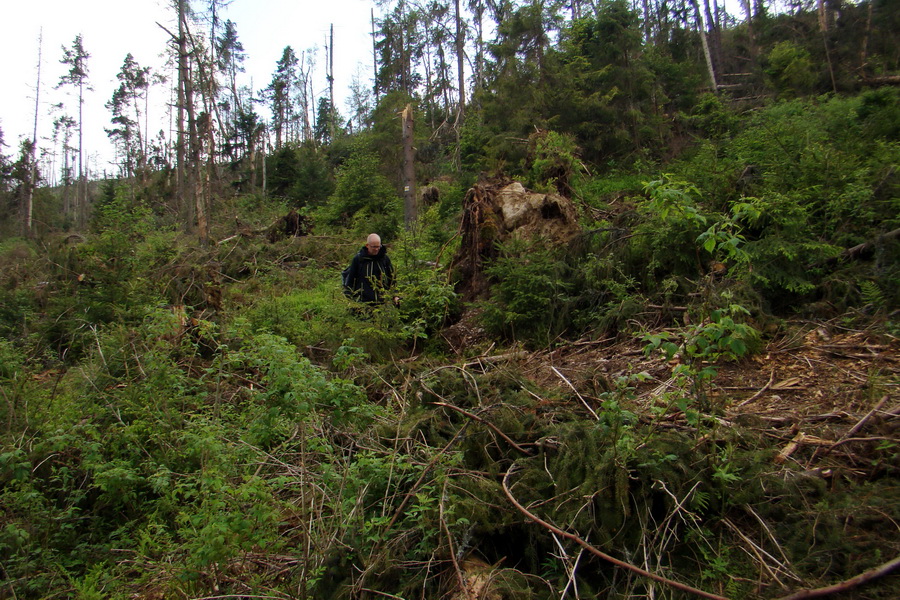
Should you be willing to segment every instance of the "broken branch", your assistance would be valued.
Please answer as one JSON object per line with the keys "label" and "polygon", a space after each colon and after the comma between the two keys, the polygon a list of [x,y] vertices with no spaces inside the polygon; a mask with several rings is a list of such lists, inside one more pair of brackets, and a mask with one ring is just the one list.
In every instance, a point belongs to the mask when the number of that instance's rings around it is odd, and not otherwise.
{"label": "broken branch", "polygon": [[728,600],[727,598],[713,594],[650,572],[629,563],[624,562],[609,555],[589,544],[576,535],[566,532],[543,520],[530,512],[515,499],[508,486],[508,480],[515,466],[514,464],[504,476],[502,483],[503,489],[507,497],[516,508],[531,520],[552,532],[573,542],[597,556],[615,565],[658,582],[668,585],[676,589],[694,594],[701,597],[713,600]]}

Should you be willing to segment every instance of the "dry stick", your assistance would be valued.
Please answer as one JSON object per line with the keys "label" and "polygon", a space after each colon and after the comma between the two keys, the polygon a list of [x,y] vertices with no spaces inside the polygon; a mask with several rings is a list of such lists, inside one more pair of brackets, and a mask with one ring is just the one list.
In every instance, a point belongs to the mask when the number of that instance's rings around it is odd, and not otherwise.
{"label": "dry stick", "polygon": [[580,394],[570,381],[554,366],[551,366],[551,369],[571,388],[582,403],[596,420],[599,420],[599,418],[595,411],[590,407],[586,401]]}
{"label": "dry stick", "polygon": [[515,499],[508,486],[508,480],[515,466],[514,464],[506,473],[502,482],[503,489],[507,497],[516,508],[530,519],[543,527],[556,534],[572,541],[593,554],[615,565],[626,569],[632,572],[681,590],[712,600],[728,600],[727,598],[704,591],[650,572],[615,558],[601,551],[575,535],[562,530],[532,514]]}
{"label": "dry stick", "polygon": [[425,467],[421,475],[404,497],[386,529],[386,531],[391,530],[402,513],[406,506],[412,496],[422,483],[427,475],[431,470],[440,458],[456,441],[462,434],[469,424],[466,421],[457,433],[435,456]]}
{"label": "dry stick", "polygon": [[775,370],[773,366],[771,373],[769,381],[758,391],[752,396],[736,405],[736,407],[741,407],[751,402],[762,395],[772,384],[774,380],[774,376]]}
{"label": "dry stick", "polygon": [[469,590],[463,573],[458,562],[454,548],[452,536],[448,526],[444,517],[444,502],[446,495],[446,490],[447,482],[445,479],[439,506],[439,516],[440,524],[446,536],[451,560],[455,570],[460,590],[465,594],[465,598],[470,598],[471,594]]}
{"label": "dry stick", "polygon": [[792,594],[776,599],[777,600],[804,600],[810,598],[818,598],[837,593],[846,591],[888,574],[900,567],[900,556],[890,561],[845,581],[830,586],[809,590],[802,590]]}
{"label": "dry stick", "polygon": [[520,452],[526,455],[530,455],[532,453],[519,445],[505,434],[498,427],[474,414],[451,404],[442,402],[432,402],[433,405],[449,408],[460,413],[485,425],[499,435],[513,447]]}
{"label": "dry stick", "polygon": [[880,400],[872,410],[867,414],[854,426],[844,434],[841,438],[842,439],[851,437],[861,429],[865,424],[876,412],[880,410],[887,401],[890,396],[886,395],[880,399]]}
{"label": "dry stick", "polygon": [[198,597],[191,599],[194,600],[214,600],[237,599],[245,599],[243,598],[262,600],[284,600],[285,596],[266,596],[258,595],[236,594],[230,594],[228,595],[222,595]]}
{"label": "dry stick", "polygon": [[751,506],[747,505],[742,507],[754,517],[768,536],[770,540],[780,554],[784,561],[785,568],[788,575],[798,581],[801,580],[793,573],[793,568],[786,554],[781,546],[764,520],[755,512]]}
{"label": "dry stick", "polygon": [[[871,417],[876,412],[885,404],[888,399],[887,394],[879,400],[879,401],[873,409],[864,416],[850,429],[846,432],[836,441],[823,451],[823,456],[826,456],[836,447],[851,440],[853,435],[860,430]],[[810,464],[818,457],[819,449],[817,448],[810,460]]]}
{"label": "dry stick", "polygon": [[755,555],[762,568],[768,573],[771,578],[783,588],[787,587],[779,578],[776,571],[773,570],[766,561],[766,556],[777,564],[776,570],[785,569],[785,565],[781,564],[777,559],[747,536],[734,524],[729,519],[725,518],[722,522],[733,531],[745,542],[750,549],[750,552]]}

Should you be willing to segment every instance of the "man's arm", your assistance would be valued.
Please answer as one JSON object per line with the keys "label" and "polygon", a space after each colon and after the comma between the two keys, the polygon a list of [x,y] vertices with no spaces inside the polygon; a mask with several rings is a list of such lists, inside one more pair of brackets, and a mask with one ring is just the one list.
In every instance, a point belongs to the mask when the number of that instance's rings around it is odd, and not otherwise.
{"label": "man's arm", "polygon": [[386,290],[392,288],[394,283],[394,270],[389,256],[385,255],[384,258],[384,266],[383,270],[384,274],[384,287]]}
{"label": "man's arm", "polygon": [[345,285],[344,286],[344,294],[349,298],[355,298],[358,293],[359,287],[358,270],[358,255],[354,255],[348,268],[348,277]]}

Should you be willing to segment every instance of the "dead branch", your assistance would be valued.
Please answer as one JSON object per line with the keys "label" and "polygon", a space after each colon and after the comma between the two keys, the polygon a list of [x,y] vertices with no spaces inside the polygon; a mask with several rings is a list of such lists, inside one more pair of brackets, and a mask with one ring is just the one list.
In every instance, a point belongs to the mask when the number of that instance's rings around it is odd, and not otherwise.
{"label": "dead branch", "polygon": [[775,370],[773,366],[770,376],[769,380],[760,390],[750,397],[736,405],[737,407],[741,407],[751,402],[762,395],[772,384],[774,379]]}
{"label": "dead branch", "polygon": [[478,365],[485,363],[491,364],[507,360],[514,360],[528,357],[530,353],[526,351],[517,351],[498,355],[476,357],[476,358],[465,363],[462,367],[465,368]]}
{"label": "dead branch", "polygon": [[776,599],[779,600],[803,600],[811,598],[818,598],[846,591],[854,588],[886,575],[900,567],[900,556],[890,561],[845,581],[829,586],[808,590],[802,590],[786,596]]}
{"label": "dead branch", "polygon": [[[797,581],[801,581],[787,566],[751,539],[745,534],[729,519],[726,518],[721,521],[738,536],[746,545],[750,551],[749,553],[755,556],[758,562],[767,573],[783,588],[787,587],[778,577],[777,573],[782,571],[788,576]],[[775,563],[775,570],[769,565],[766,559]]]}
{"label": "dead branch", "polygon": [[856,434],[875,413],[880,410],[887,401],[889,396],[885,394],[879,401],[873,409],[868,413],[855,425],[843,435],[841,439],[849,438]]}
{"label": "dead branch", "polygon": [[471,597],[466,580],[461,569],[454,549],[452,536],[448,526],[444,517],[444,501],[446,494],[447,481],[445,479],[439,506],[439,518],[440,524],[446,536],[450,557],[456,573],[458,584],[467,599]]}
{"label": "dead branch", "polygon": [[502,483],[505,494],[512,504],[527,517],[544,528],[558,535],[576,543],[593,554],[615,565],[626,569],[637,574],[686,592],[705,598],[713,600],[728,600],[727,598],[710,593],[647,571],[629,563],[624,562],[609,555],[589,544],[578,536],[562,530],[536,516],[519,503],[512,494],[508,486],[508,480],[516,465],[513,465],[504,476]]}
{"label": "dead branch", "polygon": [[460,413],[485,425],[497,434],[518,451],[526,455],[530,455],[532,453],[519,445],[499,429],[498,427],[474,414],[451,404],[443,402],[432,402],[433,405],[449,408]]}
{"label": "dead branch", "polygon": [[410,499],[425,479],[437,462],[462,435],[469,423],[464,423],[457,433],[434,457],[423,470],[421,475],[405,495],[385,530],[387,531],[391,530],[402,513]]}
{"label": "dead branch", "polygon": [[563,380],[573,391],[582,403],[596,420],[599,420],[599,417],[593,409],[592,409],[570,381],[555,367],[551,365],[551,370]]}

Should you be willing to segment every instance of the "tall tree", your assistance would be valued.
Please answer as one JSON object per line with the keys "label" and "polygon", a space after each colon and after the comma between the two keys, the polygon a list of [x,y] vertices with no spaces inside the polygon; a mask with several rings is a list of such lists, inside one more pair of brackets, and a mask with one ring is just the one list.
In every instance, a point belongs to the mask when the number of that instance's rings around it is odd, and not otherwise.
{"label": "tall tree", "polygon": [[31,174],[29,178],[30,185],[27,190],[24,204],[23,233],[26,237],[32,237],[32,232],[33,206],[35,187],[37,183],[37,160],[36,156],[37,142],[38,120],[40,102],[41,80],[42,56],[42,29],[40,30],[38,42],[38,58],[36,70],[35,105],[32,141],[30,149],[32,154],[29,158],[31,165]]}
{"label": "tall tree", "polygon": [[458,94],[458,103],[456,123],[457,136],[464,119],[466,98],[465,81],[465,51],[466,31],[463,24],[463,20],[461,12],[460,0],[455,0],[455,46],[457,62]]}
{"label": "tall tree", "polygon": [[404,220],[406,229],[411,230],[417,219],[415,168],[414,125],[412,106],[408,104],[401,113],[402,131],[403,159],[404,210]]}
{"label": "tall tree", "polygon": [[[31,217],[26,212],[31,210],[31,203],[29,198],[32,194],[37,184],[36,180],[39,176],[35,163],[36,150],[33,145],[32,140],[22,139],[20,145],[20,152],[18,160],[12,166],[12,180],[16,182],[15,193],[16,203],[21,212],[22,223]],[[29,230],[22,233],[31,234]]]}
{"label": "tall tree", "polygon": [[357,131],[361,131],[367,128],[371,125],[372,117],[374,94],[371,88],[364,84],[361,79],[362,77],[361,72],[358,70],[351,80],[350,89],[350,96],[347,100],[347,107],[350,111],[349,118],[349,123],[350,133]]}
{"label": "tall tree", "polygon": [[147,95],[150,83],[150,67],[141,67],[130,52],[125,58],[121,69],[117,76],[120,84],[105,106],[113,113],[112,122],[115,127],[106,130],[108,135],[115,140],[123,158],[124,175],[129,177],[146,167],[147,149],[141,127],[143,113],[142,106],[146,106]]}
{"label": "tall tree", "polygon": [[281,57],[277,63],[276,68],[269,86],[263,90],[263,94],[269,101],[272,114],[272,125],[275,135],[275,150],[280,149],[286,136],[285,136],[293,111],[293,102],[291,91],[295,87],[298,80],[297,71],[299,60],[291,46],[286,46]]}
{"label": "tall tree", "polygon": [[329,91],[328,106],[329,109],[327,114],[328,118],[327,126],[329,139],[333,139],[335,134],[336,121],[335,117],[334,102],[334,32],[333,25],[331,23],[329,33],[329,41],[326,47],[326,77]]}
{"label": "tall tree", "polygon": [[394,91],[400,91],[409,96],[413,96],[419,85],[421,78],[414,68],[414,64],[421,56],[421,43],[419,27],[419,11],[411,10],[406,0],[400,0],[393,10],[378,22],[379,30],[376,38],[377,66],[376,88],[379,96]]}
{"label": "tall tree", "polygon": [[716,69],[713,61],[712,54],[708,40],[707,29],[704,23],[697,0],[689,0],[693,10],[696,26],[700,36],[705,59],[707,65],[710,82],[713,93],[718,93],[718,85]]}
{"label": "tall tree", "polygon": [[73,213],[72,198],[72,185],[74,181],[73,165],[75,161],[77,149],[72,144],[72,140],[75,134],[76,122],[72,116],[63,114],[55,118],[53,122],[53,140],[61,144],[60,150],[62,155],[62,161],[60,177],[63,188],[63,214],[68,217]]}
{"label": "tall tree", "polygon": [[3,153],[3,148],[7,146],[4,140],[4,136],[2,128],[0,128],[0,192],[5,192],[9,191],[12,181],[12,165],[8,158]]}
{"label": "tall tree", "polygon": [[238,73],[244,72],[243,63],[246,57],[242,43],[239,41],[235,24],[230,20],[226,20],[221,34],[216,38],[217,52],[217,64],[219,72],[225,76],[229,93],[228,100],[222,102],[221,107],[225,115],[224,121],[221,125],[224,132],[224,152],[233,162],[237,160],[238,122],[239,116],[243,108],[243,100],[238,88],[237,79]]}
{"label": "tall tree", "polygon": [[76,222],[81,226],[85,224],[87,204],[87,189],[84,166],[84,128],[83,111],[85,91],[91,89],[88,83],[89,72],[88,67],[88,61],[90,54],[84,49],[82,35],[78,34],[69,48],[63,47],[63,57],[60,62],[69,67],[68,72],[61,77],[57,87],[64,85],[69,85],[74,87],[77,94],[78,112],[78,175],[76,188],[75,207]]}
{"label": "tall tree", "polygon": [[483,18],[486,9],[485,0],[468,0],[468,7],[473,16],[472,23],[475,30],[475,58],[473,72],[473,86],[475,93],[483,87],[485,50]]}
{"label": "tall tree", "polygon": [[191,33],[190,22],[193,14],[191,10],[189,0],[175,0],[174,8],[178,22],[177,36],[168,31],[177,56],[177,131],[176,154],[176,175],[178,195],[185,227],[189,228],[196,222],[199,238],[202,245],[208,244],[209,226],[204,195],[199,190],[201,179],[201,146],[195,99],[194,63],[202,56],[202,52]]}

